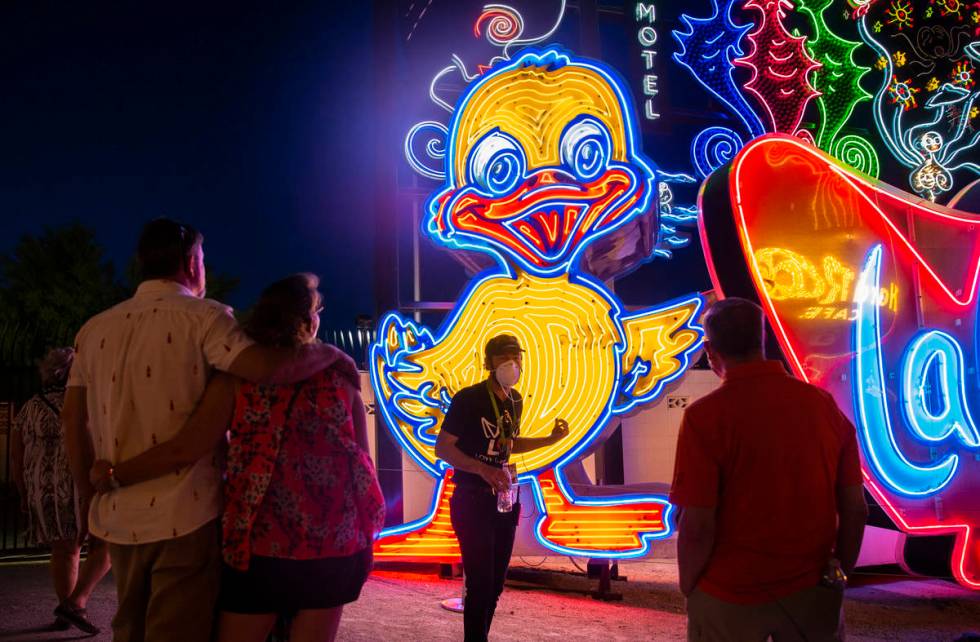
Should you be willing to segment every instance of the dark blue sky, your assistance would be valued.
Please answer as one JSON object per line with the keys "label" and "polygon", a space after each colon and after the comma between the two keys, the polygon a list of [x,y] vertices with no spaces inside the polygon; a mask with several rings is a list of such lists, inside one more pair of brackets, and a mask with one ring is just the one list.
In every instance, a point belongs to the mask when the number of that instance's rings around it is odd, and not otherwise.
{"label": "dark blue sky", "polygon": [[230,303],[246,307],[265,284],[290,272],[305,270],[320,273],[327,298],[326,324],[348,326],[357,312],[373,313],[372,159],[376,112],[372,110],[371,2],[318,2],[282,4],[195,2],[141,3],[21,3],[0,9],[0,142],[0,205],[5,223],[0,252],[7,252],[22,235],[77,219],[92,226],[119,271],[126,266],[142,222],[162,214],[185,220],[203,229],[208,266],[242,280]]}

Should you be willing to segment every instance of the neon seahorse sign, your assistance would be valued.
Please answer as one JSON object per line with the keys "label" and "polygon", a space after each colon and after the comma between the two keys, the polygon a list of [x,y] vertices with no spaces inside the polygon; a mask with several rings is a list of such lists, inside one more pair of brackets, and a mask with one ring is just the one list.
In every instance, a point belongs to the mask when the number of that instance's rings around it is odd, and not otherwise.
{"label": "neon seahorse sign", "polygon": [[503,331],[517,336],[528,352],[520,389],[526,401],[522,435],[546,436],[558,417],[567,419],[571,434],[560,442],[517,459],[519,481],[530,489],[540,516],[535,528],[538,541],[548,549],[565,554],[631,558],[648,552],[650,541],[671,534],[670,506],[662,495],[578,498],[565,481],[563,467],[582,456],[605,432],[614,418],[656,398],[664,387],[683,373],[703,336],[695,321],[704,302],[698,293],[648,309],[627,311],[604,284],[579,268],[584,248],[639,216],[659,216],[662,181],[670,180],[641,152],[634,108],[621,80],[601,64],[550,48],[526,50],[514,59],[500,59],[469,84],[457,102],[446,130],[444,179],[425,204],[424,233],[443,246],[480,252],[493,257],[496,266],[475,277],[439,329],[434,331],[393,312],[381,321],[378,341],[370,353],[371,378],[380,412],[393,435],[420,467],[438,480],[432,511],[417,521],[385,530],[375,549],[380,558],[457,559],[458,549],[448,518],[448,499],[452,492],[451,470],[434,455],[434,443],[453,393],[486,378],[481,349],[489,338]]}
{"label": "neon seahorse sign", "polygon": [[[828,390],[854,421],[861,450],[866,487],[897,526],[911,535],[955,534],[951,568],[962,585],[980,590],[980,495],[980,436],[975,413],[980,412],[980,383],[977,372],[977,294],[980,271],[980,217],[932,204],[866,178],[798,139],[765,136],[748,144],[727,167],[712,175],[702,193],[704,244],[713,266],[713,282],[727,295],[756,296],[763,306],[786,359],[797,375]],[[811,301],[782,295],[792,283],[785,278],[792,273],[759,263],[771,247],[785,256],[814,257],[829,254],[856,277],[854,288],[843,297],[849,307],[844,322],[806,314]],[[734,221],[738,243],[725,234]],[[785,217],[785,211],[799,212],[800,216]]]}

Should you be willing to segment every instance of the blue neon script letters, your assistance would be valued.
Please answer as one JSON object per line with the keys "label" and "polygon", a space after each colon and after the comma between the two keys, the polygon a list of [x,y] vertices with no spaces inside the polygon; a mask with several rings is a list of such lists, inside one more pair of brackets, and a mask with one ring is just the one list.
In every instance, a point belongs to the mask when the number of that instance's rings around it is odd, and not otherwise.
{"label": "blue neon script letters", "polygon": [[[905,495],[923,497],[937,493],[948,485],[955,475],[959,461],[958,454],[949,453],[924,464],[914,463],[907,458],[896,440],[895,431],[888,409],[881,342],[880,309],[873,297],[866,297],[858,304],[853,336],[855,354],[853,376],[855,387],[855,416],[858,422],[858,433],[868,462],[881,481],[894,491]],[[980,435],[967,406],[964,361],[961,347],[952,336],[937,330],[922,330],[910,343],[902,360],[901,394],[904,420],[911,436],[924,444],[936,446],[953,436],[967,448],[980,447]],[[865,291],[879,292],[882,248],[877,244],[868,254],[860,279]],[[938,383],[938,400],[929,404],[927,384],[931,372]]]}

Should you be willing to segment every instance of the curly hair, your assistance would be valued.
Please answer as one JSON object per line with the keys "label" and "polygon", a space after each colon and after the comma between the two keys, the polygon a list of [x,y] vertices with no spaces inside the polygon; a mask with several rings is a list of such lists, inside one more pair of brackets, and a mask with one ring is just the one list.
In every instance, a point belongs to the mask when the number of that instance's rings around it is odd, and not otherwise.
{"label": "curly hair", "polygon": [[303,342],[304,327],[311,322],[311,316],[314,306],[320,304],[322,297],[318,290],[319,278],[312,273],[298,273],[275,282],[263,289],[258,301],[251,311],[243,327],[246,334],[259,344],[277,347],[295,347]]}
{"label": "curly hair", "polygon": [[74,350],[68,346],[49,350],[43,358],[39,360],[37,365],[43,387],[62,387],[66,385],[75,354]]}

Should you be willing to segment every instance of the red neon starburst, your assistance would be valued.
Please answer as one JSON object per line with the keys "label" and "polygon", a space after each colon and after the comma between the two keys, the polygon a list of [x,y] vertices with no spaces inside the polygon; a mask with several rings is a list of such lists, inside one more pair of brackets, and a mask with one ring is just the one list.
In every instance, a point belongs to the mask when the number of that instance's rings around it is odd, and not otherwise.
{"label": "red neon starburst", "polygon": [[913,28],[913,17],[911,4],[905,0],[894,0],[885,14],[889,17],[888,24],[896,24],[898,29],[901,30],[905,27]]}
{"label": "red neon starburst", "polygon": [[918,106],[914,95],[918,93],[922,90],[911,85],[911,78],[904,81],[899,81],[897,76],[893,76],[893,80],[888,89],[892,104],[901,104],[904,110],[907,111]]}
{"label": "red neon starburst", "polygon": [[961,86],[967,89],[972,89],[975,83],[974,74],[975,70],[972,64],[966,60],[958,62],[951,72],[951,76],[953,83]]}
{"label": "red neon starburst", "polygon": [[964,9],[964,4],[959,0],[932,0],[931,3],[936,5],[940,8],[941,14],[944,17],[951,15],[956,15],[957,19],[963,21],[963,17],[960,10]]}

